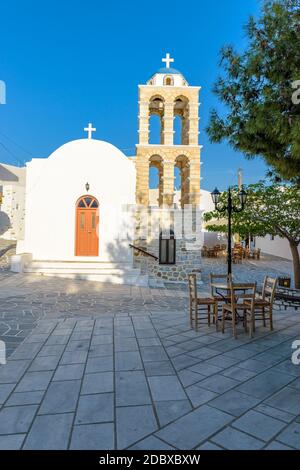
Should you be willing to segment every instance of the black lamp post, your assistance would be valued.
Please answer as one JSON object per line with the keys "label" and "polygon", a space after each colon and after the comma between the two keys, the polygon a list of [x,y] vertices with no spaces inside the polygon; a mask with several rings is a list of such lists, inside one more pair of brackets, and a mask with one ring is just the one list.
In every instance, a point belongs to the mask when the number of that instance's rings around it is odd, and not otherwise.
{"label": "black lamp post", "polygon": [[228,271],[228,275],[232,274],[232,248],[231,244],[232,230],[231,221],[233,212],[240,212],[244,209],[246,202],[247,198],[247,194],[242,188],[239,192],[238,195],[241,207],[237,207],[233,205],[232,194],[229,186],[228,192],[227,203],[228,204],[220,207],[219,205],[221,194],[217,188],[211,193],[212,198],[215,208],[218,212],[223,213],[228,212],[228,235],[227,233],[228,238],[227,259]]}

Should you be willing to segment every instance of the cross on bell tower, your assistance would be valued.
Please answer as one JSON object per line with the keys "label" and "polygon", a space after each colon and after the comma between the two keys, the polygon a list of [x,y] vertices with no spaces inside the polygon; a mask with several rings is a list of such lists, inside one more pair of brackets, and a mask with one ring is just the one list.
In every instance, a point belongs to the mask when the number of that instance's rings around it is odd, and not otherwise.
{"label": "cross on bell tower", "polygon": [[174,59],[170,57],[170,55],[171,54],[167,53],[165,58],[162,58],[162,63],[163,61],[166,65],[166,68],[170,68],[170,63],[174,63]]}

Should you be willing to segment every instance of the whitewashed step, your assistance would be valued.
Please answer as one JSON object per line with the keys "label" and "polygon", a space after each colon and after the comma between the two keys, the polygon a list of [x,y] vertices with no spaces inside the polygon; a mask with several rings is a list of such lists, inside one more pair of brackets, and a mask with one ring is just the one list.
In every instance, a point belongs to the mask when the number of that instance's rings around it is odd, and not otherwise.
{"label": "whitewashed step", "polygon": [[64,267],[60,268],[54,267],[48,268],[50,267],[43,267],[29,266],[24,268],[24,272],[31,273],[63,273],[70,274],[74,273],[74,274],[78,273],[85,274],[102,274],[121,275],[125,274],[130,275],[139,274],[139,270],[132,269],[128,269],[96,268],[92,267],[88,268],[72,267]]}
{"label": "whitewashed step", "polygon": [[56,260],[58,261],[38,260],[33,260],[30,262],[25,264],[25,268],[32,268],[55,269],[64,269],[64,268],[77,270],[76,269],[82,270],[83,269],[99,269],[104,270],[111,269],[128,270],[132,270],[132,264],[127,262],[121,263],[104,262],[90,261],[64,261]]}
{"label": "whitewashed step", "polygon": [[38,275],[48,277],[52,277],[69,279],[90,281],[97,282],[116,284],[133,285],[141,287],[145,287],[149,285],[148,284],[147,276],[143,276],[139,275],[135,276],[121,275],[97,274],[88,274],[74,273],[70,274],[64,273],[51,273],[35,273]]}
{"label": "whitewashed step", "polygon": [[124,284],[140,286],[148,286],[148,275],[141,275],[139,268],[133,268],[130,263],[108,263],[88,261],[41,261],[43,260],[35,261],[34,260],[25,265],[23,272],[28,273],[37,274],[42,276],[84,280],[117,284]]}

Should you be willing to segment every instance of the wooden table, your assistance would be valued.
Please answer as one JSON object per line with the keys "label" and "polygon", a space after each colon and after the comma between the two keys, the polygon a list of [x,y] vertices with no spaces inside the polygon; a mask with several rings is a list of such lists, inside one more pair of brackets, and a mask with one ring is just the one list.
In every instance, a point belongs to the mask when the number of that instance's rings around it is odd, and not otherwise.
{"label": "wooden table", "polygon": [[[221,283],[223,282],[217,283],[219,282],[213,282],[215,283],[211,283],[211,287],[216,289],[216,294],[218,294],[220,296],[220,300],[226,302],[228,301],[228,292],[230,292],[231,291],[230,284],[226,283]],[[218,289],[227,291],[227,298],[220,292],[218,292]],[[237,317],[237,320],[242,319],[239,314],[240,313],[236,312]],[[240,290],[245,294],[246,288],[241,288]]]}
{"label": "wooden table", "polygon": [[228,295],[228,291],[230,291],[230,285],[227,283],[223,283],[213,282],[215,283],[211,283],[211,287],[216,289],[216,293],[225,300],[226,300],[224,295],[222,293],[218,292],[218,288],[220,290],[226,290]]}

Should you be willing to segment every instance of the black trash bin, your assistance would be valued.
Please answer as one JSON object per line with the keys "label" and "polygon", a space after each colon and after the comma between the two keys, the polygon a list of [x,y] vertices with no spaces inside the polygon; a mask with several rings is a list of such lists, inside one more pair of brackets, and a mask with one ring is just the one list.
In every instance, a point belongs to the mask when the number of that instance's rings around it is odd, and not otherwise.
{"label": "black trash bin", "polygon": [[278,285],[281,287],[290,288],[291,286],[291,278],[287,276],[282,276],[278,278]]}

